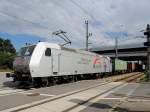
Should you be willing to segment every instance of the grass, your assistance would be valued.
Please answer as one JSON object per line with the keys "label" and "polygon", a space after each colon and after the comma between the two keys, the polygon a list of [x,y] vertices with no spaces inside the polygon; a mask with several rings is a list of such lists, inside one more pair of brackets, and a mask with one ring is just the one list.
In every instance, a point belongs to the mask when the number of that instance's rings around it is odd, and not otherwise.
{"label": "grass", "polygon": [[12,72],[14,70],[7,68],[3,69],[5,68],[0,68],[0,72]]}

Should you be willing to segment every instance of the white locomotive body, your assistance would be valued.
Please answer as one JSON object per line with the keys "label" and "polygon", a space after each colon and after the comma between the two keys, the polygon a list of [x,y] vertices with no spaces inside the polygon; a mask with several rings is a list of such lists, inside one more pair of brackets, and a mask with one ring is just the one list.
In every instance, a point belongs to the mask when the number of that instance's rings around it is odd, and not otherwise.
{"label": "white locomotive body", "polygon": [[75,76],[85,74],[83,75],[93,74],[97,74],[109,72],[112,72],[112,67],[111,58],[107,57],[86,51],[85,51],[63,47],[57,44],[55,44],[44,42],[40,42],[37,44],[24,47],[20,50],[19,55],[15,60],[14,63],[14,67],[15,71],[13,75],[16,81],[17,80],[28,80],[30,79],[32,81],[37,78],[42,78],[39,80],[45,79],[49,77],[70,76]]}
{"label": "white locomotive body", "polygon": [[31,76],[34,77],[40,77],[57,76],[68,75],[85,74],[96,73],[111,72],[110,59],[110,58],[99,55],[85,51],[78,50],[62,47],[56,44],[44,43],[39,43],[35,48],[31,57],[30,64],[29,64]]}

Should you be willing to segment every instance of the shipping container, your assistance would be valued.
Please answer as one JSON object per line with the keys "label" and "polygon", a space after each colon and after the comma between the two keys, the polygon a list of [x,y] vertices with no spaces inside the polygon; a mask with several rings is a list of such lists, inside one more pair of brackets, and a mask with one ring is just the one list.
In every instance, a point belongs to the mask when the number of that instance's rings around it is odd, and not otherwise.
{"label": "shipping container", "polygon": [[114,59],[113,62],[113,69],[114,73],[116,71],[126,71],[127,69],[127,62],[119,59]]}

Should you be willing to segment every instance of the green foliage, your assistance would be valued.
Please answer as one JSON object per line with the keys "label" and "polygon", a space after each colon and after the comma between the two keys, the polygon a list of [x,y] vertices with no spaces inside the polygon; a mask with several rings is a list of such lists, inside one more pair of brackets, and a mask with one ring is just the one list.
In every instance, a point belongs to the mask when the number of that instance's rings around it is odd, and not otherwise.
{"label": "green foliage", "polygon": [[12,44],[10,40],[6,39],[4,39],[0,38],[0,69],[12,68],[12,64],[16,54],[16,51]]}
{"label": "green foliage", "polygon": [[148,82],[149,80],[148,79],[148,75],[147,71],[145,71],[143,76],[141,77],[140,82]]}
{"label": "green foliage", "polygon": [[5,40],[5,39],[0,38],[0,52],[5,52],[12,53],[16,53],[16,51],[12,44],[10,40],[8,39]]}

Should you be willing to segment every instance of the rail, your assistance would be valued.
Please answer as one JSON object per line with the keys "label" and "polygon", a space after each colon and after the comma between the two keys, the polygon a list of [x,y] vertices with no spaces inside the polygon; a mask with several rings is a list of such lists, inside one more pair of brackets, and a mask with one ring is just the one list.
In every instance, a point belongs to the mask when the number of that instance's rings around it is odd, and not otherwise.
{"label": "rail", "polygon": [[[95,88],[97,88],[97,87],[106,85],[112,82],[129,82],[135,80],[135,79],[140,77],[143,73],[137,72],[139,73],[131,73],[120,76],[114,76],[110,78],[102,79],[106,81],[106,82],[96,85],[86,88],[74,91],[67,93],[52,97],[53,98],[49,98],[39,101],[29,104],[13,108],[9,110],[9,109],[7,110],[13,112],[25,110],[29,108],[30,108],[46,103],[59,100],[59,99],[73,95],[79,93]],[[78,103],[75,105],[69,108],[68,108],[62,112],[67,112],[76,108],[79,106],[84,104],[104,94],[110,91],[123,85],[125,83],[121,83],[121,84],[114,87],[95,96],[92,97],[82,102]]]}

